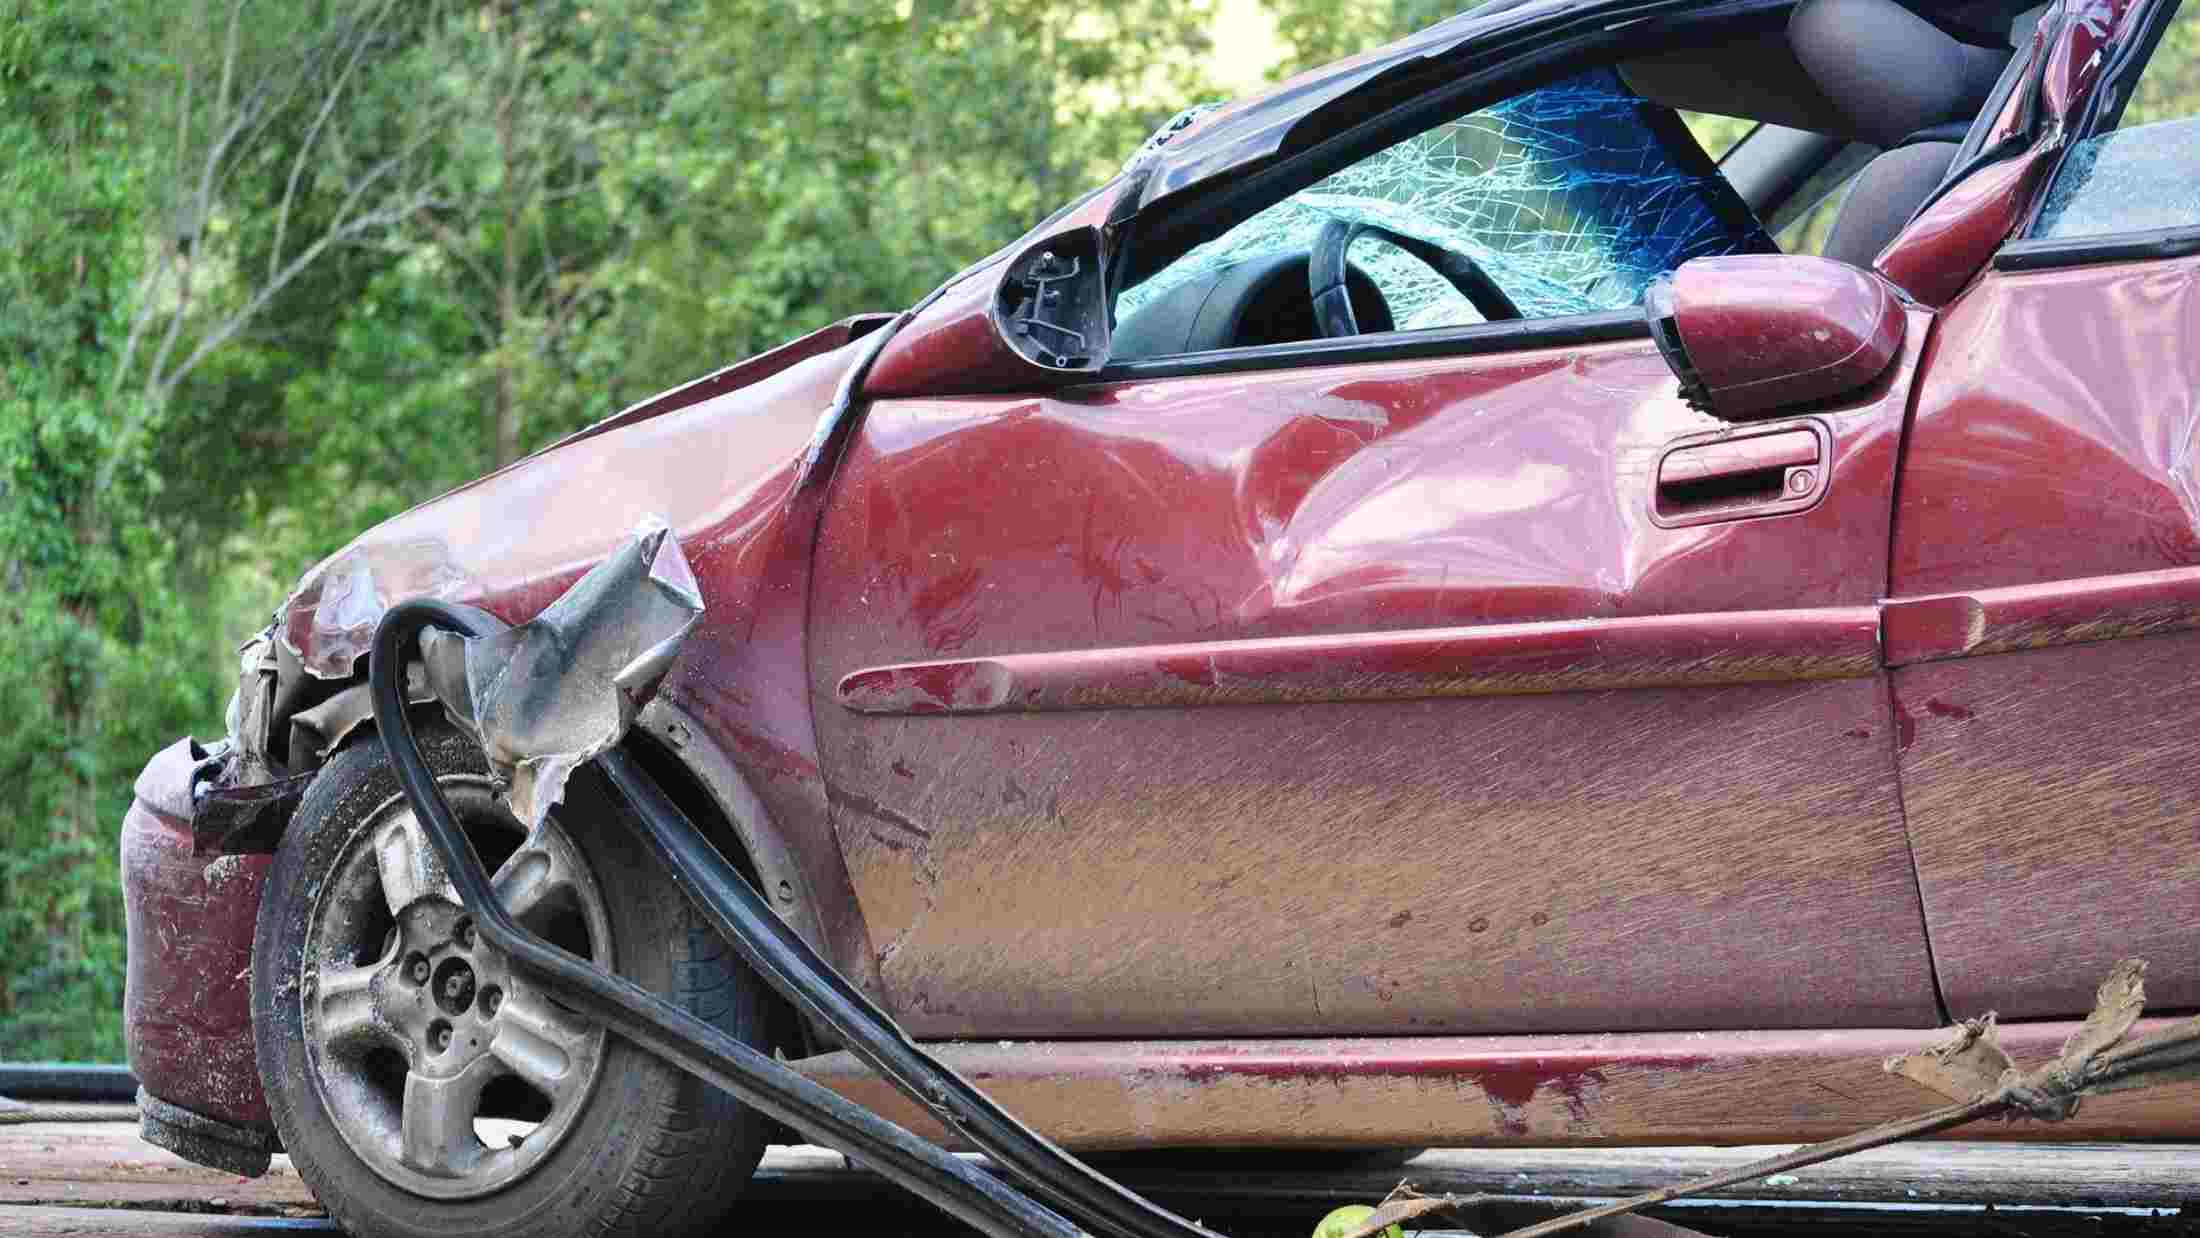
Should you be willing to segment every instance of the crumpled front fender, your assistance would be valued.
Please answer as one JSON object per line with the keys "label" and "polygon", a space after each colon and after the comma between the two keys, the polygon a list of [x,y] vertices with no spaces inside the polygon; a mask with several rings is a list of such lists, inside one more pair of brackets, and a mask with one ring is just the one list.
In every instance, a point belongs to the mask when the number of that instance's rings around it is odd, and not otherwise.
{"label": "crumpled front fender", "polygon": [[[311,571],[278,616],[275,636],[306,674],[327,681],[355,677],[381,615],[400,600],[424,596],[472,605],[515,627],[533,619],[652,516],[670,526],[693,569],[705,613],[657,691],[668,721],[659,737],[707,784],[716,753],[731,761],[745,787],[719,794],[761,869],[772,855],[792,859],[791,871],[767,874],[780,914],[859,982],[873,970],[866,936],[828,816],[812,714],[806,642],[812,549],[843,423],[832,419],[843,380],[869,340],[852,339],[740,387],[573,438],[376,526]],[[271,733],[283,732],[290,720],[270,717]]]}

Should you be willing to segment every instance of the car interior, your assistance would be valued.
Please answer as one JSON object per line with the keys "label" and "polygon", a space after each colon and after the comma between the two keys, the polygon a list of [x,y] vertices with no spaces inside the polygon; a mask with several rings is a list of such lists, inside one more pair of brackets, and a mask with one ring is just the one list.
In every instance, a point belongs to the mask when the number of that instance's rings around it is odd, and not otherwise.
{"label": "car interior", "polygon": [[[1635,58],[1616,64],[1615,88],[1657,107],[1756,122],[1718,161],[1717,193],[1736,196],[1751,218],[1719,252],[1811,252],[1867,268],[1966,157],[1975,119],[1998,108],[2023,75],[2027,57],[2019,55],[2048,6],[2021,0],[1981,0],[1953,6],[1900,3],[1896,0],[1802,0],[1782,25],[1709,44]],[[1287,251],[1210,257],[1197,279],[1155,281],[1162,293],[1120,299],[1111,357],[1130,360],[1495,319],[1496,313],[1432,322],[1388,301],[1374,245],[1364,245],[1342,264],[1308,238]],[[1581,306],[1523,296],[1514,275],[1483,254],[1478,277],[1521,302],[1510,316],[1529,318],[1612,309],[1639,302],[1639,285],[1603,286]],[[1328,290],[1311,286],[1325,264],[1342,283]],[[1342,301],[1349,313],[1320,312],[1323,299]]]}
{"label": "car interior", "polygon": [[1855,167],[1819,253],[1867,267],[1946,177],[1984,105],[2007,94],[2022,67],[2014,54],[2049,7],[1991,3],[1931,11],[1930,18],[1893,0],[1807,0],[1794,10],[1785,31],[1747,41],[1635,60],[1620,66],[1621,77],[1643,97],[1675,108],[1741,117],[1763,123],[1722,160],[1721,172],[1775,232],[1822,200],[1809,193],[1827,165]]}

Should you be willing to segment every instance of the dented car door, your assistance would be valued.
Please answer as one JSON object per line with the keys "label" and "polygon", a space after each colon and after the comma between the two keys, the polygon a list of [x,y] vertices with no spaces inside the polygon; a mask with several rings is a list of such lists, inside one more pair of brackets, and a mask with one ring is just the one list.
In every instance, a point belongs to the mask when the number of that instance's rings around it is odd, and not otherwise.
{"label": "dented car door", "polygon": [[919,1035],[1278,1034],[1931,1024],[1937,1017],[1896,791],[1875,640],[1898,436],[1923,329],[1875,391],[1804,421],[1823,445],[1824,497],[1802,512],[1693,520],[1660,513],[1660,459],[1722,427],[1682,403],[1655,346],[1612,321],[1602,341],[1538,342],[1468,355],[1136,379],[1050,395],[878,400],[851,442],[822,527],[810,636],[817,720],[838,831],[894,1013]]}
{"label": "dented car door", "polygon": [[[1200,204],[1153,207],[1114,232],[1114,329],[1105,368],[1067,386],[944,367],[970,350],[973,300],[950,292],[882,352],[826,508],[816,560],[809,650],[821,764],[887,1002],[917,1035],[1323,1035],[1931,1025],[1939,1018],[1899,802],[1877,636],[1902,419],[1931,319],[1852,267],[1782,254],[1668,108],[1637,96],[1612,69],[1591,67],[1435,124],[1406,120],[1372,152],[1309,164],[1298,189],[1197,227]],[[1797,351],[1729,346],[1683,385],[1640,307],[1666,274],[1703,258],[1729,274],[1685,286],[1700,344],[1754,317],[1727,290],[1831,284],[1787,306],[1805,316],[1846,286],[1877,307],[1878,363],[1836,394],[1761,386],[1745,420],[1701,412],[1749,377],[1718,363]],[[1757,319],[1769,339],[1810,351],[1837,335],[1780,312]],[[1055,246],[1049,271],[1066,272],[1093,255]]]}

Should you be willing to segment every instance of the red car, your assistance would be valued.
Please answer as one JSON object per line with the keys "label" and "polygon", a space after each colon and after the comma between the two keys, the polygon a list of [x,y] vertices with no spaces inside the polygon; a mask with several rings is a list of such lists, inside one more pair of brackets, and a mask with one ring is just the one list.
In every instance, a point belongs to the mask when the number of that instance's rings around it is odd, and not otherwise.
{"label": "red car", "polygon": [[[156,756],[125,825],[131,1055],[155,1140],[250,1173],[278,1143],[339,1219],[370,1235],[666,1232],[714,1218],[773,1135],[758,1115],[569,1012],[474,939],[375,739],[362,653],[390,604],[428,595],[525,621],[653,515],[676,531],[707,609],[637,730],[653,771],[803,937],[949,1063],[1038,1129],[1073,1147],[1790,1142],[1841,1133],[1931,1101],[1878,1063],[1990,1008],[2019,1060],[2053,1050],[2114,958],[2148,957],[2157,1007],[2198,1007],[2200,742],[2200,117],[2191,116],[2194,24],[2171,0],[1491,0],[1460,19],[1165,128],[1114,179],[903,314],[856,317],[658,396],[370,531],[314,570],[245,656],[227,738]],[[528,833],[423,688],[423,743],[517,918],[922,1132],[941,1129],[757,984],[578,779],[554,818]],[[2200,1083],[2091,1100],[2069,1124],[1995,1126],[1991,1136],[2095,1140],[2200,1138]],[[1761,122],[1714,165],[1680,112]]]}

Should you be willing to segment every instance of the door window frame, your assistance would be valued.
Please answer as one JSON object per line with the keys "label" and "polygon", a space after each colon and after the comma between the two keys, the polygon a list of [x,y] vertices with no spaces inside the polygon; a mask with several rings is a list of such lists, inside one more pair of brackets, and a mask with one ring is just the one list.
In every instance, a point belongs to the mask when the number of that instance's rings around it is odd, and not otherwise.
{"label": "door window frame", "polygon": [[[1429,129],[1566,76],[1633,56],[1693,45],[1710,36],[1774,19],[1784,21],[1796,0],[1735,0],[1729,3],[1599,29],[1547,44],[1501,49],[1499,61],[1424,88],[1263,168],[1158,200],[1146,209],[1108,221],[1107,292],[1110,311],[1131,276],[1151,277],[1167,262],[1145,269],[1138,259],[1159,244],[1175,260],[1266,208],[1342,169]],[[1092,378],[1097,384],[1164,377],[1508,352],[1650,338],[1649,326],[1639,308],[1177,354],[1124,361],[1109,360]],[[1135,204],[1140,194],[1134,185],[1121,200]]]}
{"label": "door window frame", "polygon": [[[2147,10],[2131,19],[2134,35],[2120,40],[2043,182],[2015,239],[2006,242],[1992,258],[1995,271],[2021,272],[2106,263],[2165,259],[2200,254],[2200,223],[2155,229],[2053,238],[2035,236],[2045,203],[2071,156],[2085,140],[2113,131],[2131,94],[2130,88],[2145,71],[2164,33],[2183,7],[2180,0],[2143,0]],[[2200,0],[2183,0],[2199,7]]]}

